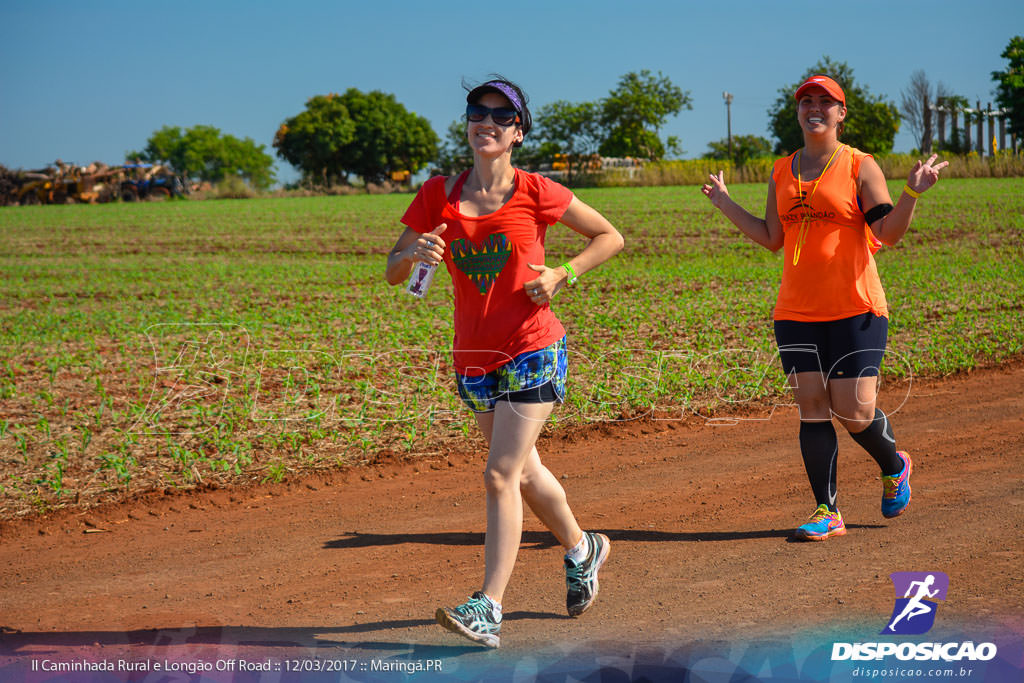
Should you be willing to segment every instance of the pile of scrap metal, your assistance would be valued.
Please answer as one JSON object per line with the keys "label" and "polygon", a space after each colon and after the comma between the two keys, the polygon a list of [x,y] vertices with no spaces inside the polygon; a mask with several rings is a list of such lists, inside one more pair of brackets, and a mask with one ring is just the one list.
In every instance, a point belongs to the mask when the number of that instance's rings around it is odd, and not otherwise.
{"label": "pile of scrap metal", "polygon": [[57,160],[53,166],[32,171],[10,170],[0,166],[0,205],[70,204],[116,201],[158,200],[186,194],[190,185],[164,165],[139,163],[111,166],[98,162],[85,166],[77,166]]}

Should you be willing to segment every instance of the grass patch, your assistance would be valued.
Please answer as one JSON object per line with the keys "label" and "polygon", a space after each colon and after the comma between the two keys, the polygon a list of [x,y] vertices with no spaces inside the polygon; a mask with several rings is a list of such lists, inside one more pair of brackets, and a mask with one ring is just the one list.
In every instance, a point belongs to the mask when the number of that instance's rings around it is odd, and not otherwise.
{"label": "grass patch", "polygon": [[[8,208],[0,212],[0,514],[10,517],[67,505],[89,505],[153,488],[278,481],[300,473],[370,462],[390,452],[407,458],[481,445],[471,418],[458,402],[451,379],[451,282],[443,270],[423,301],[383,282],[384,256],[395,240],[410,195],[353,196]],[[571,334],[570,398],[556,414],[555,427],[648,414],[668,418],[760,403],[786,396],[769,322],[782,268],[781,258],[745,240],[694,187],[582,188],[577,194],[608,216],[627,238],[626,252],[560,294],[553,307]],[[886,379],[943,374],[1007,361],[1024,351],[1024,179],[945,179],[922,199],[906,240],[876,257],[891,307],[890,344],[894,360],[884,368]],[[548,264],[558,263],[583,248],[579,236],[559,225],[548,232]],[[730,186],[732,196],[756,213],[764,208],[764,184]]]}

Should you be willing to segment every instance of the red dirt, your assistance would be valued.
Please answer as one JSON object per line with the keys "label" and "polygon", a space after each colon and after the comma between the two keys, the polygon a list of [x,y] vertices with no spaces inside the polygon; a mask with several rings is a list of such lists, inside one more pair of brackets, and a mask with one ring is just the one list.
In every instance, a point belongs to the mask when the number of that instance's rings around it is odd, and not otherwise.
{"label": "red dirt", "polygon": [[[914,457],[913,502],[903,517],[882,519],[877,466],[850,438],[840,434],[840,504],[850,533],[821,543],[789,543],[788,535],[814,508],[798,451],[795,408],[781,408],[769,419],[715,427],[693,417],[684,422],[633,422],[600,426],[541,439],[542,459],[563,481],[582,526],[607,533],[613,543],[596,607],[578,620],[565,617],[561,552],[536,519],[527,513],[522,550],[505,601],[502,653],[520,657],[575,641],[646,645],[776,637],[818,628],[855,630],[870,641],[883,625],[893,606],[891,571],[942,571],[950,576],[950,593],[939,614],[947,629],[979,625],[1018,637],[1024,633],[1024,460],[1024,368],[1017,366],[913,385],[908,402],[892,417],[899,445]],[[483,527],[482,454],[416,464],[392,464],[284,486],[157,496],[99,510],[4,524],[0,529],[0,669],[39,653],[151,655],[156,647],[193,657],[212,648],[300,648],[304,657],[338,647],[375,657],[435,646],[459,654],[467,644],[432,623],[436,606],[461,602],[482,580]]]}

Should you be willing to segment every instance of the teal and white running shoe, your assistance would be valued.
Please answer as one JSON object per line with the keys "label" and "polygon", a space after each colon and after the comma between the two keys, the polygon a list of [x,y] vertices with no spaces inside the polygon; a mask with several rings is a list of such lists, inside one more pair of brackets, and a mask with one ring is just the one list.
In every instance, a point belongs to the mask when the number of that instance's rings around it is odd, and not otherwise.
{"label": "teal and white running shoe", "polygon": [[481,591],[476,591],[467,602],[454,608],[438,608],[435,614],[436,622],[448,630],[488,647],[498,648],[500,644],[501,608]]}
{"label": "teal and white running shoe", "polygon": [[567,589],[566,605],[569,616],[575,617],[584,613],[593,603],[597,597],[599,588],[598,577],[598,571],[605,562],[609,554],[610,548],[610,541],[605,535],[585,532],[589,542],[589,552],[586,558],[578,564],[568,557],[564,559]]}

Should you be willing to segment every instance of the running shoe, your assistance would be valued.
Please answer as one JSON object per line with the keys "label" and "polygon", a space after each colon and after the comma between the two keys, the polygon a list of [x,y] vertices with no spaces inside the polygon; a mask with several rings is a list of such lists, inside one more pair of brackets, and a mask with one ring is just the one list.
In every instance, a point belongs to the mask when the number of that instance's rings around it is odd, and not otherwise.
{"label": "running shoe", "polygon": [[909,482],[909,478],[912,472],[912,464],[909,455],[904,452],[896,453],[904,463],[903,469],[898,475],[888,476],[882,476],[883,488],[883,494],[881,504],[883,517],[890,518],[898,516],[904,512],[911,500],[911,488]]}
{"label": "running shoe", "polygon": [[566,605],[569,616],[575,617],[580,615],[590,608],[597,596],[599,588],[598,577],[598,571],[607,559],[610,549],[610,542],[606,535],[585,532],[589,542],[589,552],[586,558],[578,564],[568,557],[564,559],[567,589]]}
{"label": "running shoe", "polygon": [[483,591],[476,591],[466,603],[454,608],[438,608],[435,614],[437,623],[452,632],[491,648],[498,648],[500,644],[501,609]]}
{"label": "running shoe", "polygon": [[827,505],[821,503],[810,517],[810,521],[796,529],[793,536],[799,540],[822,541],[832,536],[845,535],[846,529],[841,514],[837,511],[833,512],[829,510]]}

